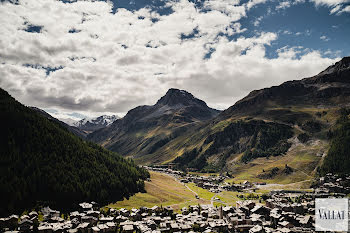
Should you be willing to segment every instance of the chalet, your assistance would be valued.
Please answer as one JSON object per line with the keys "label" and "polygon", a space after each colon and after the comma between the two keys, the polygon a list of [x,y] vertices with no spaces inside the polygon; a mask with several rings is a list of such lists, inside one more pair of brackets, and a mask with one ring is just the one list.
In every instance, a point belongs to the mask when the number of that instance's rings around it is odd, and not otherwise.
{"label": "chalet", "polygon": [[159,212],[161,209],[159,206],[153,206],[151,209],[152,212],[155,213]]}
{"label": "chalet", "polygon": [[53,231],[53,229],[51,225],[46,225],[47,224],[43,225],[40,225],[38,228],[38,232],[41,233],[52,233]]}
{"label": "chalet", "polygon": [[127,209],[123,208],[119,210],[121,215],[125,217],[127,217],[131,214],[130,213]]}
{"label": "chalet", "polygon": [[188,208],[184,207],[181,209],[183,215],[185,215],[189,214],[189,212]]}
{"label": "chalet", "polygon": [[123,232],[128,233],[132,233],[134,230],[134,226],[132,225],[123,225],[122,228]]}
{"label": "chalet", "polygon": [[180,229],[179,225],[178,224],[174,222],[175,223],[171,223],[170,226],[171,231],[175,232],[173,231],[179,231]]}
{"label": "chalet", "polygon": [[60,217],[54,216],[50,218],[47,220],[49,223],[56,223],[60,222],[60,223],[64,222],[64,219]]}
{"label": "chalet", "polygon": [[294,225],[287,221],[282,221],[284,222],[279,222],[279,226],[281,226],[283,228],[293,228],[294,226]]}
{"label": "chalet", "polygon": [[89,203],[92,205],[92,209],[95,210],[99,210],[100,207],[99,204],[93,201]]}
{"label": "chalet", "polygon": [[33,221],[29,220],[29,215],[28,218],[24,218],[23,220],[18,223],[19,228],[18,226],[18,228],[20,232],[26,232],[32,229],[33,225]]}
{"label": "chalet", "polygon": [[114,218],[112,217],[102,217],[98,220],[102,223],[113,222]]}
{"label": "chalet", "polygon": [[300,220],[299,224],[300,222],[300,226],[307,228],[313,227],[312,226],[312,221],[313,223],[311,215],[309,215],[304,217]]}
{"label": "chalet", "polygon": [[249,229],[249,233],[263,233],[264,231],[263,227],[259,225],[255,225],[255,226]]}
{"label": "chalet", "polygon": [[91,225],[95,225],[97,223],[98,219],[92,216],[83,216],[82,218],[81,216],[81,221],[82,223],[86,222],[84,223],[89,223]]}
{"label": "chalet", "polygon": [[86,214],[87,216],[91,216],[97,218],[99,218],[100,212],[101,211],[89,210],[91,211],[87,211]]}
{"label": "chalet", "polygon": [[80,209],[80,211],[85,212],[92,211],[93,209],[93,205],[90,203],[82,202],[84,203],[80,203],[79,205]]}
{"label": "chalet", "polygon": [[49,207],[45,207],[41,209],[41,211],[45,218],[55,217],[59,217],[60,216],[60,212],[55,210],[53,210]]}
{"label": "chalet", "polygon": [[79,232],[86,233],[88,232],[89,223],[82,223],[78,225],[77,228]]}
{"label": "chalet", "polygon": [[33,221],[38,219],[38,213],[36,211],[32,211],[28,214],[30,219],[31,220]]}
{"label": "chalet", "polygon": [[76,218],[75,218],[71,220],[71,223],[74,228],[76,228],[80,223],[78,219]]}
{"label": "chalet", "polygon": [[242,185],[246,188],[252,187],[252,184],[248,181],[247,180],[243,182]]}
{"label": "chalet", "polygon": [[250,213],[257,214],[265,216],[269,216],[270,213],[270,209],[265,207],[266,206],[259,205],[255,205],[255,207],[250,210]]}

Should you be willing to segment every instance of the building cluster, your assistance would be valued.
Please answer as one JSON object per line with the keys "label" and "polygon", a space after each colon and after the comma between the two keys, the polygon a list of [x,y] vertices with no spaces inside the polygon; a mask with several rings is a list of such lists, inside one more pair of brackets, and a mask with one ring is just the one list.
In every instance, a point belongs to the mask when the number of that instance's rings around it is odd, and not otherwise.
{"label": "building cluster", "polygon": [[321,194],[323,193],[326,194],[332,193],[333,195],[340,196],[344,196],[350,193],[350,176],[339,177],[338,175],[329,173],[323,177],[321,177],[314,183],[312,187],[314,188],[316,193]]}
{"label": "building cluster", "polygon": [[41,209],[42,220],[38,221],[38,213],[34,211],[20,217],[15,215],[0,219],[2,232],[9,233],[31,232],[46,233],[105,233],[109,232],[142,233],[207,232],[234,232],[263,233],[276,232],[281,233],[314,232],[315,212],[315,198],[320,197],[324,198],[337,196],[341,197],[349,192],[349,177],[338,177],[330,174],[317,180],[316,184],[317,188],[313,192],[282,190],[273,191],[263,196],[261,202],[248,200],[237,201],[235,206],[192,205],[181,209],[181,212],[175,212],[170,206],[164,207],[160,206],[135,208],[130,210],[123,208],[118,210],[111,208],[106,212],[101,212],[97,203],[81,203],[78,210],[71,212],[63,218],[59,211],[53,210],[47,207]]}
{"label": "building cluster", "polygon": [[27,232],[52,233],[95,233],[118,232],[132,233],[133,232],[147,233],[178,232],[252,232],[312,232],[314,219],[312,213],[314,202],[306,202],[302,199],[297,199],[303,202],[299,204],[292,203],[291,198],[287,195],[283,193],[273,194],[266,201],[266,206],[252,201],[238,201],[236,206],[216,207],[209,205],[194,205],[182,208],[180,213],[175,213],[171,207],[164,207],[155,206],[151,208],[141,207],[143,208],[127,210],[123,208],[118,210],[114,209],[110,209],[107,213],[103,214],[91,203],[81,203],[78,211],[71,212],[68,218],[64,219],[60,217],[60,213],[47,207],[41,210],[44,216],[42,221],[35,227],[33,223],[38,216],[37,212],[32,212],[28,215],[22,215],[18,223],[18,216],[9,216],[12,220],[11,225],[7,225],[6,233]]}
{"label": "building cluster", "polygon": [[250,192],[256,189],[255,185],[265,185],[265,182],[260,182],[252,183],[248,181],[243,182],[238,184],[233,184],[235,183],[229,184],[223,181],[229,177],[221,175],[217,176],[202,176],[185,173],[181,171],[174,170],[164,165],[159,165],[155,167],[144,167],[147,169],[153,171],[164,173],[170,175],[174,177],[183,183],[187,183],[191,182],[195,184],[199,187],[206,189],[214,193],[218,193],[222,191],[240,191],[238,192],[248,191]]}

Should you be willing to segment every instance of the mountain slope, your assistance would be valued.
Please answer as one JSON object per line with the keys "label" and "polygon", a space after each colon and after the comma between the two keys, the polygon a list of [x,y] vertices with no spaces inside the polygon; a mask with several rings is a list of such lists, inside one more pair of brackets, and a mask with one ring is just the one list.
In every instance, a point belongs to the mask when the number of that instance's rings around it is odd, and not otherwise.
{"label": "mountain slope", "polygon": [[37,112],[48,119],[52,121],[54,121],[58,123],[68,130],[69,131],[75,135],[83,139],[86,138],[87,134],[87,133],[82,130],[79,129],[79,128],[72,126],[69,125],[64,122],[59,120],[60,119],[55,118],[48,113],[43,110],[36,107],[29,107],[33,110]]}
{"label": "mountain slope", "polygon": [[[180,168],[190,167],[208,171],[218,171],[226,170],[243,179],[249,177],[253,178],[264,177],[263,171],[277,167],[283,169],[287,163],[293,165],[294,171],[292,175],[298,180],[306,179],[310,175],[315,174],[316,168],[320,166],[329,147],[328,131],[335,127],[337,119],[341,114],[341,108],[349,107],[350,99],[350,58],[343,58],[342,60],[314,77],[293,81],[286,82],[280,85],[251,92],[248,96],[239,101],[212,120],[200,126],[194,127],[168,143],[151,155],[138,159],[139,163],[151,163],[155,161],[164,163],[172,161],[177,163]],[[280,179],[287,179],[286,175]]]}
{"label": "mountain slope", "polygon": [[336,127],[331,131],[330,131],[328,135],[331,140],[330,143],[330,148],[326,157],[320,169],[321,174],[324,175],[328,173],[346,174],[350,174],[350,143],[349,145],[350,139],[350,110],[341,109],[341,115],[337,121]]}
{"label": "mountain slope", "polygon": [[107,127],[96,131],[89,135],[88,139],[100,143],[107,148],[127,156],[137,157],[142,157],[146,155],[152,154],[160,148],[190,128],[214,117],[219,113],[219,111],[208,107],[205,102],[196,98],[191,94],[185,91],[176,89],[169,89],[165,96],[158,100],[156,104],[152,106],[140,106],[131,110],[121,119],[116,120],[114,123]]}
{"label": "mountain slope", "polygon": [[119,118],[118,117],[114,115],[109,116],[107,115],[103,115],[95,118],[85,118],[79,121],[74,123],[74,126],[81,130],[89,133],[105,127],[110,125],[115,121]]}
{"label": "mountain slope", "polygon": [[146,171],[134,165],[131,160],[127,160],[96,145],[82,140],[71,133],[60,124],[19,103],[5,91],[0,88],[0,122],[1,126],[0,137],[0,187],[1,193],[0,204],[1,208],[0,215],[21,211],[25,208],[31,208],[39,201],[61,209],[68,209],[78,202],[94,200],[103,204],[119,200],[143,189],[143,180],[149,175]]}

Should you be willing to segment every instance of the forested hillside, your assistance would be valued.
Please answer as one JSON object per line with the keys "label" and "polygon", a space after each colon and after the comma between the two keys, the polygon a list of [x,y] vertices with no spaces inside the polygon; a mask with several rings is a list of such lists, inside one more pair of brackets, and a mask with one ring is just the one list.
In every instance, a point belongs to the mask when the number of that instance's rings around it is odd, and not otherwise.
{"label": "forested hillside", "polygon": [[93,200],[103,204],[121,199],[144,189],[143,179],[149,176],[147,171],[136,166],[132,160],[126,160],[114,153],[110,152],[95,144],[83,141],[56,122],[48,119],[35,111],[19,103],[5,91],[0,88],[0,189],[1,193],[0,204],[0,215],[17,212],[34,206],[39,202],[45,202],[56,208],[66,209],[79,202]]}
{"label": "forested hillside", "polygon": [[350,158],[349,160],[350,154],[350,120],[349,118],[350,110],[341,109],[341,116],[337,122],[336,129],[332,131],[329,131],[328,135],[331,140],[330,144],[330,148],[321,168],[321,174],[324,175],[330,172],[340,174],[350,174]]}

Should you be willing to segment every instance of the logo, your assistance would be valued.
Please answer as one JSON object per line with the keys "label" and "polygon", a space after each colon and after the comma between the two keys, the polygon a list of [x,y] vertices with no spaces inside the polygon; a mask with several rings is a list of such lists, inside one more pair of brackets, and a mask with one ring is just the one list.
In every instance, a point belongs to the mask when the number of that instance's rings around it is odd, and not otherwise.
{"label": "logo", "polygon": [[331,199],[323,198],[316,198],[315,203],[315,223],[316,231],[348,231],[349,222],[348,199],[346,198],[335,198]]}

